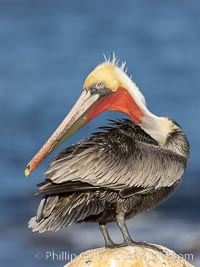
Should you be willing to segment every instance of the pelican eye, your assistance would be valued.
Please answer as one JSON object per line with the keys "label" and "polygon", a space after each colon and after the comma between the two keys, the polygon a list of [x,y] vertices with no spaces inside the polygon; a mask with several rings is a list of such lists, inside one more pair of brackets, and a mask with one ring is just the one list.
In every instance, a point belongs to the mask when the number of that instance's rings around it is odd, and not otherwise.
{"label": "pelican eye", "polygon": [[109,89],[104,86],[106,85],[102,82],[97,82],[97,83],[90,87],[91,96],[92,95],[96,95],[95,94],[101,95],[99,96],[102,97],[111,93],[112,93],[112,90]]}
{"label": "pelican eye", "polygon": [[103,82],[97,82],[95,86],[96,89],[103,89],[105,86]]}

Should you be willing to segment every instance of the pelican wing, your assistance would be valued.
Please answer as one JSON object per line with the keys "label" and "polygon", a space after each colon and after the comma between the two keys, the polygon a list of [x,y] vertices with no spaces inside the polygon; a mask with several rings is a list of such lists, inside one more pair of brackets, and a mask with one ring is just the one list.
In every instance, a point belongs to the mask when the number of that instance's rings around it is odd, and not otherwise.
{"label": "pelican wing", "polygon": [[46,172],[46,178],[55,184],[59,184],[69,182],[77,182],[86,183],[97,188],[104,188],[121,191],[123,195],[141,192],[143,193],[154,190],[159,188],[171,186],[177,182],[183,174],[186,162],[185,158],[168,150],[163,149],[159,146],[148,136],[141,130],[139,139],[138,130],[133,123],[131,130],[128,128],[124,129],[123,127],[111,128],[106,132],[96,133],[89,139],[81,141],[79,144],[72,146],[59,154],[51,163]]}

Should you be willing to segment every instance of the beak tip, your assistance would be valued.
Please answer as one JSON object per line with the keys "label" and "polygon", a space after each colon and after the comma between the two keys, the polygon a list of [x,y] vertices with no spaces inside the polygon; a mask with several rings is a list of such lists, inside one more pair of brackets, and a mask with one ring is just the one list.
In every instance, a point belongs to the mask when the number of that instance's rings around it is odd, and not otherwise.
{"label": "beak tip", "polygon": [[25,176],[28,177],[30,173],[30,168],[31,167],[27,166],[24,171]]}

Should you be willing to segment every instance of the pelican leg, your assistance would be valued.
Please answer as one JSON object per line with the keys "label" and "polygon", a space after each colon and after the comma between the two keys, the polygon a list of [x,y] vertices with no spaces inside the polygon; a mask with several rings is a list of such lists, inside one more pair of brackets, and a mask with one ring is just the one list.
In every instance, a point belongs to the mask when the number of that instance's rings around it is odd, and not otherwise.
{"label": "pelican leg", "polygon": [[125,217],[123,213],[120,213],[116,215],[117,224],[123,236],[124,240],[124,242],[120,245],[124,245],[124,246],[128,245],[132,245],[134,242],[131,237],[128,231],[128,229],[125,223]]}
{"label": "pelican leg", "polygon": [[104,238],[105,242],[105,247],[108,248],[112,248],[116,246],[112,240],[110,236],[107,228],[105,223],[99,223],[99,226]]}
{"label": "pelican leg", "polygon": [[162,253],[166,255],[166,252],[162,249],[161,249],[154,245],[150,244],[147,243],[143,241],[141,242],[137,242],[133,241],[128,231],[127,227],[125,223],[125,218],[124,214],[120,213],[116,216],[117,223],[122,233],[124,240],[125,241],[121,244],[116,246],[121,247],[130,245],[135,246],[133,245],[143,247],[155,250]]}

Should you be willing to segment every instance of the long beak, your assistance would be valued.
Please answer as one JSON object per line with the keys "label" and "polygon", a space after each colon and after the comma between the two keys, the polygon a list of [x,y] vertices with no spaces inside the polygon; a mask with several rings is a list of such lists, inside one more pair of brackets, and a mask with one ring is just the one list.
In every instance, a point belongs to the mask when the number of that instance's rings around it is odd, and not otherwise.
{"label": "long beak", "polygon": [[71,110],[59,126],[38,152],[27,165],[25,171],[25,175],[28,176],[44,159],[62,143],[84,125],[92,118],[90,115],[92,110],[94,109],[94,105],[93,104],[100,98],[100,94],[91,94],[90,90],[84,90],[72,109]]}

